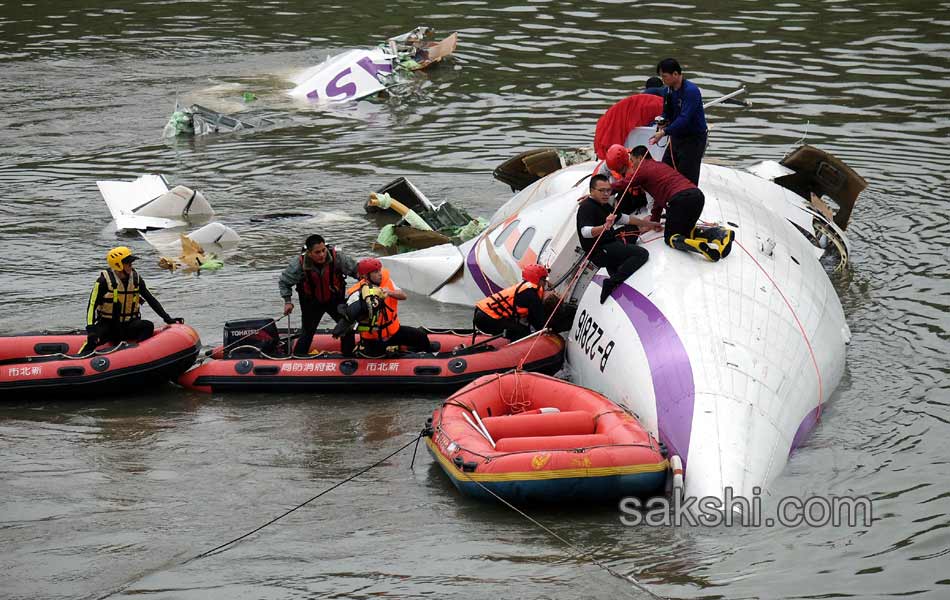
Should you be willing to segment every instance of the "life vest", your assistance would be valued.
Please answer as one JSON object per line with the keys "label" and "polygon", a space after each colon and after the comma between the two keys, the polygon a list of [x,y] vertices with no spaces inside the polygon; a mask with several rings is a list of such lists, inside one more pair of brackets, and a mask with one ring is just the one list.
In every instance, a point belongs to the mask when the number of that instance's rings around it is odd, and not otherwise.
{"label": "life vest", "polygon": [[383,279],[378,287],[366,279],[362,279],[347,290],[348,297],[355,293],[359,293],[358,301],[363,301],[367,308],[367,315],[356,325],[362,339],[369,340],[379,340],[384,342],[393,336],[400,328],[398,317],[398,300],[390,296],[383,298],[380,290],[385,289],[395,292],[395,287],[390,278],[388,270],[382,269]]}
{"label": "life vest", "polygon": [[126,322],[140,317],[140,292],[141,278],[134,269],[128,279],[123,281],[111,270],[102,270],[101,275],[105,281],[108,290],[103,297],[103,301],[96,306],[96,311],[99,319],[111,320],[116,318],[120,322]]}
{"label": "life vest", "polygon": [[296,288],[301,298],[312,299],[322,303],[327,303],[335,298],[339,298],[345,287],[345,278],[337,263],[335,250],[331,246],[328,250],[328,259],[321,273],[314,269],[307,269],[305,265],[306,256],[300,255],[299,261],[303,274],[303,279],[297,284]]}
{"label": "life vest", "polygon": [[536,289],[539,297],[543,301],[543,290],[533,283],[522,281],[521,283],[514,285],[486,297],[474,305],[481,311],[493,319],[497,320],[517,318],[526,318],[529,312],[527,308],[515,305],[515,298],[523,289]]}

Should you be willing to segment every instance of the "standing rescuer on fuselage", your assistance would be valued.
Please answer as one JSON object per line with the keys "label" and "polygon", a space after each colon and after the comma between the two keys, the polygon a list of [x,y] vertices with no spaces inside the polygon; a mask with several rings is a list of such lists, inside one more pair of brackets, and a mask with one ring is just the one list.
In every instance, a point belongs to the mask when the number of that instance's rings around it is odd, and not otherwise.
{"label": "standing rescuer on fuselage", "polygon": [[480,331],[491,334],[504,333],[506,339],[513,341],[528,335],[532,329],[539,330],[543,328],[546,320],[543,305],[544,289],[547,283],[548,269],[540,264],[525,265],[522,271],[522,282],[490,295],[479,301],[475,306],[473,325]]}
{"label": "standing rescuer on fuselage", "polygon": [[[294,356],[308,356],[315,332],[325,313],[339,323],[341,316],[338,307],[345,302],[346,275],[357,279],[356,262],[346,254],[328,245],[321,235],[311,235],[306,240],[301,254],[293,259],[281,274],[279,281],[279,292],[284,301],[284,315],[293,312],[292,291],[296,286],[301,307],[301,329],[293,351]],[[341,338],[341,348],[344,354],[353,353],[352,337]]]}
{"label": "standing rescuer on fuselage", "polygon": [[154,323],[141,319],[140,306],[143,298],[166,324],[183,323],[183,319],[170,317],[159,302],[149,291],[144,280],[131,265],[137,258],[127,246],[112,248],[106,256],[110,269],[101,271],[92,289],[87,310],[86,321],[87,340],[80,350],[80,354],[93,351],[100,343],[107,342],[114,344],[124,341],[142,341],[151,337],[154,332]]}
{"label": "standing rescuer on fuselage", "polygon": [[673,167],[693,183],[698,185],[701,165],[708,139],[708,129],[703,106],[702,94],[697,86],[683,76],[680,64],[674,58],[667,58],[660,61],[657,66],[657,72],[666,88],[662,118],[664,123],[650,139],[651,144],[657,144],[664,136],[668,138],[668,144],[664,153],[663,162]]}

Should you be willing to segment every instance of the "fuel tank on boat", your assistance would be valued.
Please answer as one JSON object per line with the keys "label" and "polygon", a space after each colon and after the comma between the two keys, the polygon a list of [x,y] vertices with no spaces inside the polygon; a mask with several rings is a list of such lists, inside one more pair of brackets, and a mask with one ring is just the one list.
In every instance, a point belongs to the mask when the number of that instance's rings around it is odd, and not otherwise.
{"label": "fuel tank on boat", "polygon": [[[578,201],[587,196],[588,180],[598,163],[588,162],[562,168],[528,185],[497,210],[486,231],[461,246],[442,246],[382,259],[402,286],[440,301],[471,305],[489,293],[519,282],[521,265],[538,262],[551,266],[551,284],[577,312],[567,337],[568,356],[575,382],[600,392],[637,414],[647,429],[683,460],[687,495],[722,497],[727,486],[737,495],[752,495],[754,487],[766,487],[783,469],[788,456],[818,422],[822,408],[841,381],[850,334],[840,302],[826,271],[844,267],[849,249],[841,219],[814,202],[823,195],[850,214],[857,193],[867,184],[837,159],[815,148],[802,147],[779,169],[742,169],[704,163],[699,184],[707,199],[700,220],[732,228],[737,235],[731,255],[716,263],[665,246],[659,233],[644,234],[639,242],[650,251],[650,260],[601,304],[598,298],[606,271],[584,264],[574,224]],[[783,188],[782,179],[796,183]]]}

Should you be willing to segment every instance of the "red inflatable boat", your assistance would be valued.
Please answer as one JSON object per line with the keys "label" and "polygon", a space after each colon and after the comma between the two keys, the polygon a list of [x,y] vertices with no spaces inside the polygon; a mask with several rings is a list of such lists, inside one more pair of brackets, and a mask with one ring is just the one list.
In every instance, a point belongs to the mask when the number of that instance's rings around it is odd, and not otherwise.
{"label": "red inflatable boat", "polygon": [[461,493],[479,498],[492,499],[492,492],[509,501],[524,503],[575,501],[606,501],[628,496],[646,497],[664,492],[669,465],[657,442],[630,413],[594,391],[551,377],[534,373],[512,372],[482,377],[460,390],[436,409],[426,431],[430,435],[426,440],[430,452]]}
{"label": "red inflatable boat", "polygon": [[158,382],[174,379],[194,363],[201,346],[199,335],[190,327],[180,323],[158,328],[153,336],[141,342],[124,342],[116,346],[100,346],[94,354],[83,356],[76,355],[86,340],[85,332],[71,332],[60,334],[27,334],[16,336],[0,336],[0,396],[4,401],[45,400],[55,396],[59,398],[82,397],[143,389]]}
{"label": "red inflatable boat", "polygon": [[523,369],[551,373],[557,372],[562,367],[564,342],[561,337],[552,333],[540,333],[512,343],[503,338],[478,334],[473,345],[472,331],[427,330],[430,340],[442,350],[436,353],[417,353],[401,352],[377,358],[362,356],[346,357],[341,354],[339,340],[332,338],[328,331],[320,330],[314,338],[311,356],[304,358],[275,356],[253,346],[240,346],[229,351],[227,359],[221,346],[209,353],[212,358],[196,365],[177,380],[183,387],[206,392],[235,391],[255,391],[305,392],[337,388],[373,390],[388,390],[398,386],[416,389],[430,387],[442,388],[459,387],[483,375],[514,369],[523,361]]}

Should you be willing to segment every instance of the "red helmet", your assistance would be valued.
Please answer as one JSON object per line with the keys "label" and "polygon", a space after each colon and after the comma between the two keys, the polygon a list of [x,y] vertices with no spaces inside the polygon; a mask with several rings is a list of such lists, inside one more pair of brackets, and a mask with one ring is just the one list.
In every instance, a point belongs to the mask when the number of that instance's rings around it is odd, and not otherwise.
{"label": "red helmet", "polygon": [[547,277],[549,272],[545,266],[538,264],[530,264],[523,267],[522,274],[522,279],[535,285],[539,285],[542,278]]}
{"label": "red helmet", "polygon": [[613,144],[608,149],[605,158],[606,166],[613,171],[622,172],[630,163],[629,152],[622,144]]}
{"label": "red helmet", "polygon": [[364,258],[359,261],[357,265],[357,273],[359,277],[364,277],[371,273],[382,269],[382,264],[379,259],[370,257],[371,258]]}

